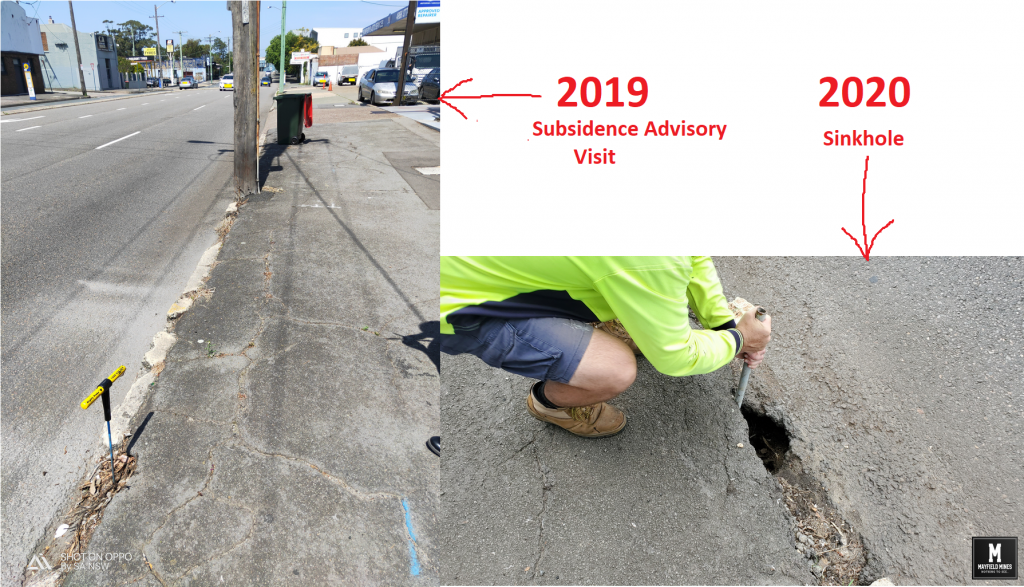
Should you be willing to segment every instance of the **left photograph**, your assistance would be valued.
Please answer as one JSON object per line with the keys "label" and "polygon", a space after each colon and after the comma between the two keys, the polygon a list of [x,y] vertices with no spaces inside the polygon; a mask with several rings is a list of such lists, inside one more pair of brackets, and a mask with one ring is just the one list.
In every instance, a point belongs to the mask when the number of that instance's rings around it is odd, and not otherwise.
{"label": "left photograph", "polygon": [[3,15],[2,169],[2,454],[0,586],[75,585],[352,584],[435,585],[440,584],[439,299],[440,111],[433,92],[440,83],[440,2],[241,2],[2,2]]}

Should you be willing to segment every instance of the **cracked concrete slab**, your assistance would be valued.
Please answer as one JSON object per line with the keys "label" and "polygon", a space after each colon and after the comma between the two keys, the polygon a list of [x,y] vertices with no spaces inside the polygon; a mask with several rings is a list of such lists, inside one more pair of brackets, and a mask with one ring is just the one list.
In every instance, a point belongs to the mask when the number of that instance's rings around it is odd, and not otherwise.
{"label": "cracked concrete slab", "polygon": [[231,424],[239,402],[239,374],[251,361],[243,356],[218,357],[168,363],[153,394],[149,409],[162,413],[170,413],[183,417],[226,426]]}
{"label": "cracked concrete slab", "polygon": [[[212,296],[205,300],[199,300],[193,304],[193,308],[175,323],[174,332],[180,341],[171,350],[167,357],[168,362],[184,361],[207,357],[212,353],[238,354],[247,348],[249,343],[257,333],[261,324],[260,312],[265,303],[263,291],[264,270],[262,260],[237,260],[219,263],[207,284],[216,293],[218,288],[231,291],[231,295]],[[200,307],[208,311],[199,311]]]}
{"label": "cracked concrete slab", "polygon": [[70,574],[65,586],[125,583],[149,572],[144,556],[146,546],[175,510],[186,505],[200,493],[209,481],[211,471],[210,456],[212,447],[230,437],[230,426],[212,426],[205,422],[165,412],[155,412],[150,409],[152,395],[133,422],[135,431],[131,452],[138,457],[139,464],[127,487],[106,507],[102,523],[95,532],[89,546],[89,552],[95,556],[126,555],[130,560],[116,560],[109,569],[82,569]]}
{"label": "cracked concrete slab", "polygon": [[[423,353],[407,352],[409,361],[416,361],[415,372],[398,370],[389,359],[385,339],[352,327],[296,323],[288,320],[271,319],[261,338],[280,351],[256,361],[246,376],[244,406],[236,419],[241,438],[266,453],[283,454],[307,460],[343,478],[360,492],[406,492],[432,483],[430,471],[436,467],[436,457],[424,449],[423,442],[436,431],[436,390],[437,372]],[[337,365],[359,365],[358,369],[340,370]]]}
{"label": "cracked concrete slab", "polygon": [[[152,537],[146,548],[146,558],[158,571],[163,580],[175,580],[210,560],[227,554],[234,546],[249,538],[256,521],[252,512],[245,507],[214,499],[210,495],[209,499],[196,499],[172,513],[167,521]],[[209,532],[210,527],[219,528],[218,532]]]}

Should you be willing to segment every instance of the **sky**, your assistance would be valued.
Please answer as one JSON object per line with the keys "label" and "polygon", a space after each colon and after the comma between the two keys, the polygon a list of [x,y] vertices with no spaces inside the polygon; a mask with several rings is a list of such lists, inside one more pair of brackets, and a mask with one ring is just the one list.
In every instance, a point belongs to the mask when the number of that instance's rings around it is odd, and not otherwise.
{"label": "sky", "polygon": [[[231,35],[231,19],[225,0],[186,0],[147,2],[78,0],[73,3],[77,29],[82,32],[105,31],[103,20],[111,20],[115,23],[135,20],[154,27],[154,5],[159,7],[162,47],[170,37],[177,47],[180,40],[176,31],[187,31],[180,36],[186,41],[190,38],[203,38],[205,44],[207,36],[220,37],[226,42]],[[379,0],[367,1],[288,0],[286,11],[286,30],[319,27],[363,28],[409,4],[407,2]],[[50,16],[57,23],[71,25],[68,2],[53,0],[20,1],[30,17],[39,18],[41,24],[47,23]],[[271,39],[281,33],[281,0],[262,0],[261,31],[260,36],[262,56]]]}

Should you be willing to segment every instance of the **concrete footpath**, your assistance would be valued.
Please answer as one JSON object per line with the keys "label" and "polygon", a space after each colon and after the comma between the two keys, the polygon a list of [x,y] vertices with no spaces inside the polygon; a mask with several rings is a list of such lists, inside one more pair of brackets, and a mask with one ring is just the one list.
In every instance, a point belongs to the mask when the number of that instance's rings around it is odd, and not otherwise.
{"label": "concrete footpath", "polygon": [[438,514],[439,460],[423,444],[439,431],[438,353],[432,341],[438,327],[439,175],[422,175],[414,168],[439,166],[439,134],[388,112],[370,117],[318,116],[302,145],[278,146],[273,113],[260,166],[263,191],[241,206],[210,276],[191,309],[170,324],[177,341],[153,372],[160,372],[132,421],[131,453],[139,460],[129,487],[111,500],[86,552],[117,561],[107,567],[73,571],[65,585],[361,584],[436,585],[439,579]]}

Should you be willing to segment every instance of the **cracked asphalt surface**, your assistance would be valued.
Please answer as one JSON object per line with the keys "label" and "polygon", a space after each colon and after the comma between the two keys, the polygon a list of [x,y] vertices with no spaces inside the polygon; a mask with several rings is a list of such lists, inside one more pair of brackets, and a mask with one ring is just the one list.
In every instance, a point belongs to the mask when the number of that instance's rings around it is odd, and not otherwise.
{"label": "cracked asphalt surface", "polygon": [[[753,373],[745,404],[784,424],[791,439],[791,456],[862,539],[866,553],[858,583],[888,577],[898,584],[969,584],[971,536],[1018,536],[1021,528],[1022,415],[1024,264],[1020,258],[871,258],[724,258],[715,258],[728,298],[739,296],[767,307],[773,318],[773,339],[764,365]],[[739,364],[705,375],[679,379],[663,376],[640,358],[637,382],[614,402],[631,420],[616,438],[583,440],[531,418],[524,408],[530,381],[487,367],[472,355],[442,358],[442,548],[446,554],[442,582],[457,584],[818,584],[811,561],[797,551],[793,522],[776,478],[768,473],[749,442],[747,424],[731,396]]]}
{"label": "cracked asphalt surface", "polygon": [[410,585],[437,585],[440,565],[437,543],[439,462],[423,443],[439,429],[438,357],[432,341],[438,321],[438,219],[382,154],[397,145],[437,152],[439,135],[409,120],[322,124],[306,130],[309,143],[277,147],[273,128],[261,166],[270,188],[243,205],[207,284],[214,294],[198,301],[173,327],[179,339],[168,355],[165,368],[134,420],[133,452],[140,463],[129,487],[111,502],[89,546],[89,553],[131,553],[132,559],[101,570],[75,570],[64,584],[329,584],[379,582]]}

